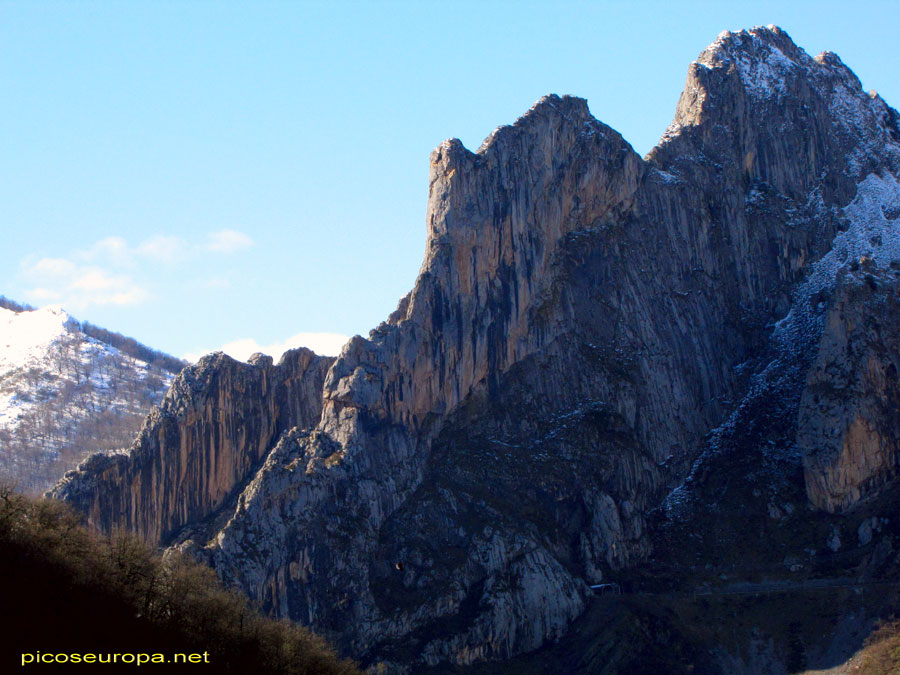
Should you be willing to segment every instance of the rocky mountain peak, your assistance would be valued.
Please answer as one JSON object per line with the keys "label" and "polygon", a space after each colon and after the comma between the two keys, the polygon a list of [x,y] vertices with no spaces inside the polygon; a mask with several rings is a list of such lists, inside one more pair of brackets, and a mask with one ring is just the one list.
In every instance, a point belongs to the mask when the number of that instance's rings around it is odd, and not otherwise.
{"label": "rocky mountain peak", "polygon": [[689,67],[685,87],[677,105],[675,118],[648,159],[661,165],[664,170],[702,172],[701,182],[708,183],[719,167],[729,167],[720,179],[732,190],[744,192],[748,184],[764,185],[791,199],[800,199],[817,189],[823,192],[826,200],[847,204],[854,196],[856,183],[871,172],[900,169],[900,116],[879,97],[864,92],[858,78],[834,54],[825,52],[814,59],[794,43],[785,31],[773,26],[736,32],[723,32]]}
{"label": "rocky mountain peak", "polygon": [[325,398],[342,408],[351,405],[416,429],[427,415],[443,415],[491,373],[502,372],[543,342],[529,332],[529,316],[553,276],[548,271],[561,240],[571,231],[594,226],[612,211],[625,205],[637,188],[644,168],[640,159],[618,133],[592,117],[583,98],[551,96],[545,96],[511,126],[498,127],[473,154],[456,139],[445,141],[432,153],[427,219],[428,231],[425,260],[414,289],[387,323],[372,332],[371,342],[358,338],[350,343],[328,376]]}
{"label": "rocky mountain peak", "polygon": [[[742,71],[742,79],[761,90],[765,85],[776,85],[771,88],[777,91],[779,80],[789,71],[797,67],[806,67],[811,59],[807,53],[796,45],[785,31],[774,25],[756,27],[735,32],[723,31],[711,45],[707,46],[694,63],[713,68],[732,64]],[[749,77],[755,71],[757,78]]]}
{"label": "rocky mountain peak", "polygon": [[[691,472],[711,431],[731,424],[767,375],[775,342],[794,352],[781,361],[801,386],[805,351],[816,346],[838,267],[869,251],[881,267],[894,252],[893,237],[875,238],[896,216],[895,179],[898,169],[896,112],[866,93],[834,57],[810,58],[777,27],[724,34],[691,65],[672,128],[644,161],[619,134],[591,116],[582,98],[545,96],[514,124],[496,129],[474,153],[452,138],[431,153],[425,258],[414,287],[384,324],[348,342],[334,362],[305,354],[275,366],[263,358],[248,366],[215,356],[183,374],[126,457],[70,476],[56,494],[73,502],[107,529],[125,525],[157,540],[193,551],[268,610],[310,624],[360,659],[404,668],[505,658],[558,637],[585,606],[590,585],[615,576],[649,555],[648,516]],[[837,440],[818,454],[821,465],[839,464],[819,491],[840,508],[853,501],[856,479],[882,481],[891,471],[859,471],[861,459]],[[893,380],[879,374],[857,385],[871,392],[873,410]],[[810,409],[822,430],[832,426],[832,408]],[[852,326],[834,333],[833,353],[856,334]],[[897,453],[869,433],[891,467]],[[803,442],[822,445],[814,433]]]}
{"label": "rocky mountain peak", "polygon": [[508,134],[525,133],[539,133],[553,118],[560,118],[577,127],[585,124],[589,125],[598,122],[590,113],[586,99],[574,96],[550,94],[542,97],[527,111],[511,125],[501,125],[486,137],[477,151],[478,155],[484,155],[497,145],[496,141]]}

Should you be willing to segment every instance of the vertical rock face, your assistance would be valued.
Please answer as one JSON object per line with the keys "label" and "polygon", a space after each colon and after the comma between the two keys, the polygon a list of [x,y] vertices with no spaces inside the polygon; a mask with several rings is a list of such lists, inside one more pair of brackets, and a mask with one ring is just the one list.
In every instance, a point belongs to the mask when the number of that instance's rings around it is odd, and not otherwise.
{"label": "vertical rock face", "polygon": [[541,100],[514,126],[497,129],[477,153],[468,152],[457,139],[445,142],[432,153],[427,223],[429,228],[426,259],[415,288],[386,323],[375,330],[371,340],[354,340],[329,375],[326,397],[328,411],[337,413],[344,405],[361,405],[370,413],[417,433],[430,415],[442,416],[457,406],[478,383],[498,375],[554,337],[553,330],[537,333],[531,329],[530,313],[549,290],[554,274],[552,267],[559,243],[565,235],[595,226],[617,209],[627,208],[643,174],[642,161],[618,134],[592,118],[583,99],[550,97]]}
{"label": "vertical rock face", "polygon": [[[174,542],[209,561],[225,581],[238,585],[270,611],[308,624],[366,663],[392,664],[396,669],[507,658],[560,636],[584,608],[589,586],[643,559],[649,551],[646,516],[687,476],[708,432],[737,414],[763,376],[773,341],[793,355],[840,350],[842,337],[855,334],[858,308],[822,325],[822,316],[839,270],[873,224],[851,208],[877,187],[879,208],[897,208],[888,186],[900,172],[898,115],[881,100],[863,93],[854,75],[832,54],[810,58],[776,27],[724,34],[692,64],[674,123],[646,160],[638,157],[620,135],[593,118],[581,98],[546,96],[512,126],[499,128],[474,154],[452,139],[432,152],[425,261],[413,290],[368,338],[354,337],[333,364],[306,355],[295,380],[269,365],[242,366],[218,357],[181,377],[128,456],[72,474],[55,493],[84,509],[101,528],[130,527],[153,539]],[[811,432],[805,436],[811,499],[824,506],[854,499],[853,484],[891,475],[893,435],[883,415],[874,426],[848,421],[849,454]],[[890,398],[896,372],[884,357],[853,385],[865,394],[853,419],[870,419],[872,407]],[[811,429],[832,424],[813,403],[803,405]],[[835,377],[825,361],[809,385]],[[202,398],[189,387],[202,374]]]}
{"label": "vertical rock face", "polygon": [[332,359],[317,356],[307,349],[287,351],[280,364],[274,367],[270,357],[261,357],[252,364],[242,364],[221,353],[208,356],[179,374],[162,403],[151,412],[128,454],[94,456],[64,478],[49,494],[68,501],[87,514],[92,525],[106,531],[122,528],[132,531],[153,542],[166,542],[183,526],[208,518],[228,500],[234,490],[249,478],[281,432],[296,426],[309,428],[317,422],[321,409],[321,391],[324,375]]}
{"label": "vertical rock face", "polygon": [[805,451],[805,478],[810,501],[818,507],[832,512],[846,509],[897,475],[900,446],[900,385],[897,374],[900,363],[900,307],[897,294],[900,289],[900,276],[894,269],[880,270],[868,258],[859,270],[844,277],[825,316],[825,329],[815,363],[810,371],[800,404],[798,442]]}

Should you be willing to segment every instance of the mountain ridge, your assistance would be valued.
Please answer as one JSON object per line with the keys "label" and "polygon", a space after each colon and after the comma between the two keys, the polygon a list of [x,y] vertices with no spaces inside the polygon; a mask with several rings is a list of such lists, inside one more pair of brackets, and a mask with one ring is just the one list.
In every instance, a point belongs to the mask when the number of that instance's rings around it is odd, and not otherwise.
{"label": "mountain ridge", "polygon": [[[318,413],[259,434],[270,450],[257,446],[251,453],[229,448],[234,433],[212,419],[266,419],[241,395],[271,364],[246,366],[225,388],[215,378],[235,368],[228,360],[204,361],[181,374],[197,383],[202,406],[171,391],[170,404],[189,402],[164,433],[161,416],[150,420],[129,455],[67,475],[51,494],[71,502],[105,530],[122,525],[206,559],[227,583],[235,583],[270,612],[308,624],[375,669],[378,664],[396,671],[506,659],[565,636],[568,626],[585,612],[592,585],[639,568],[669,536],[654,514],[684,486],[702,484],[705,439],[751,402],[776,350],[819,344],[834,278],[804,296],[798,289],[845,231],[868,231],[847,206],[867,195],[883,214],[892,213],[898,195],[888,188],[900,173],[899,115],[878,98],[862,93],[859,82],[835,56],[812,59],[776,27],[724,34],[691,65],[674,122],[645,160],[616,132],[591,116],[582,98],[545,96],[513,125],[497,128],[473,154],[454,138],[439,145],[431,155],[425,260],[413,289],[367,340],[358,336],[298,381],[311,410]],[[199,456],[242,463],[241,479],[199,508],[186,506],[184,435],[200,434]],[[783,340],[777,326],[792,310],[810,319],[797,325],[802,340]],[[803,381],[804,360],[784,362],[796,392]],[[829,274],[866,252],[846,245]],[[148,483],[161,493],[155,503],[146,496]],[[888,475],[895,455],[886,453],[882,465]],[[860,474],[837,471],[853,484]],[[870,257],[882,269],[893,261]]]}

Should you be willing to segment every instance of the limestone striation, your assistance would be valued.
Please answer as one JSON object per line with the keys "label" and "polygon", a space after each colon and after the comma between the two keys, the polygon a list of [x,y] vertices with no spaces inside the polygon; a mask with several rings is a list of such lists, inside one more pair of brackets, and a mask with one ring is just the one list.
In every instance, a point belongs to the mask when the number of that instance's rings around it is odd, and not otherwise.
{"label": "limestone striation", "polygon": [[[367,665],[406,673],[427,666],[458,666],[512,657],[560,639],[590,601],[590,586],[632,570],[654,552],[648,517],[662,503],[674,503],[685,480],[700,480],[696,464],[709,450],[709,432],[733,425],[782,362],[799,400],[808,369],[808,389],[793,410],[805,454],[810,501],[825,509],[846,508],[894,475],[897,436],[890,415],[896,396],[895,349],[876,340],[895,320],[889,277],[897,209],[900,143],[897,112],[869,93],[833,53],[811,58],[776,27],[724,34],[691,65],[673,125],[644,160],[615,131],[593,118],[582,98],[546,96],[511,126],[500,127],[473,153],[456,140],[445,141],[431,154],[426,256],[415,286],[385,323],[348,343],[334,363],[302,352],[279,364],[242,365],[216,355],[183,372],[126,457],[89,461],[53,492],[83,509],[101,529],[125,528],[206,559],[226,582],[237,585],[269,612],[308,624]],[[841,271],[866,254],[874,270],[860,285],[841,280]]]}
{"label": "limestone striation", "polygon": [[222,353],[211,354],[179,373],[161,404],[150,413],[129,452],[115,455],[99,454],[91,456],[47,494],[69,502],[87,514],[89,523],[102,531],[129,530],[152,542],[166,542],[181,528],[215,514],[256,469],[282,433],[297,426],[309,429],[320,416],[322,383],[333,358],[317,356],[307,349],[287,351],[276,367],[269,356],[252,356],[250,365],[239,363]]}

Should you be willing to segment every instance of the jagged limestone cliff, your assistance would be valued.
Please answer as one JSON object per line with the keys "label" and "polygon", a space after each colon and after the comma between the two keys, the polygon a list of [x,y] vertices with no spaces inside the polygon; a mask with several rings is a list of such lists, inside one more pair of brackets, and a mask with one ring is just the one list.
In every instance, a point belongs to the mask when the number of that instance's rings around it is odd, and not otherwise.
{"label": "jagged limestone cliff", "polygon": [[[546,96],[512,126],[498,128],[474,154],[452,139],[432,152],[425,263],[413,289],[385,324],[347,344],[318,386],[327,363],[306,367],[298,386],[268,395],[271,366],[240,366],[219,358],[183,375],[131,451],[114,466],[87,465],[67,479],[54,493],[84,509],[101,528],[124,526],[207,559],[223,577],[274,613],[304,622],[368,664],[382,662],[397,670],[507,658],[559,637],[585,607],[590,585],[643,561],[653,548],[646,516],[690,474],[708,432],[734,416],[757,385],[774,338],[795,350],[815,347],[822,336],[821,305],[804,284],[842,265],[823,266],[855,214],[847,208],[865,181],[892,181],[900,172],[898,115],[879,98],[863,92],[856,77],[832,53],[810,58],[776,27],[723,35],[691,65],[674,123],[647,159],[640,159],[618,133],[594,119],[581,98]],[[812,439],[810,473],[835,473],[843,507],[875,484],[866,473],[816,468],[834,455]],[[186,380],[194,379],[205,400],[222,399],[220,406],[193,406]],[[302,399],[310,417],[278,411]],[[228,412],[237,406],[247,422],[235,425]],[[896,455],[883,450],[880,477]],[[896,209],[889,189],[876,198]],[[164,414],[180,405],[197,414]]]}
{"label": "jagged limestone cliff", "polygon": [[288,351],[276,367],[269,356],[255,356],[250,364],[239,363],[220,352],[206,357],[178,375],[162,403],[151,412],[128,454],[94,455],[65,477],[49,494],[68,501],[87,514],[91,525],[105,531],[121,529],[133,531],[152,542],[167,542],[180,529],[215,514],[256,469],[280,434],[294,427],[311,428],[321,414],[321,392],[325,374],[333,358],[317,356],[307,349]]}

